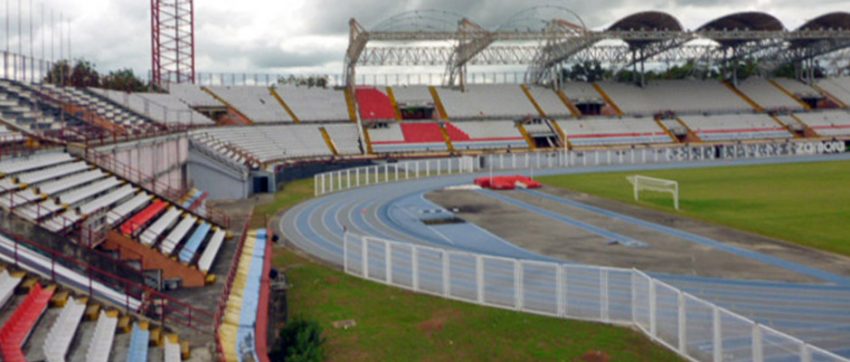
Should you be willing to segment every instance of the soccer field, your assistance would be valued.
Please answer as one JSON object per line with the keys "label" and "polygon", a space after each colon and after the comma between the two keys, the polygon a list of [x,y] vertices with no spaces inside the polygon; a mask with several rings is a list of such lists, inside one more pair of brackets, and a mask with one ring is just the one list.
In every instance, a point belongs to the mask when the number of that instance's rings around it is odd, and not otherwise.
{"label": "soccer field", "polygon": [[625,176],[637,174],[679,181],[681,210],[674,211],[671,195],[652,192],[642,192],[640,205],[684,215],[796,243],[802,245],[850,256],[850,233],[848,227],[850,219],[850,161],[753,166],[719,167],[696,169],[615,173],[605,173],[543,177],[538,180],[549,186],[565,188],[634,204],[632,189]]}

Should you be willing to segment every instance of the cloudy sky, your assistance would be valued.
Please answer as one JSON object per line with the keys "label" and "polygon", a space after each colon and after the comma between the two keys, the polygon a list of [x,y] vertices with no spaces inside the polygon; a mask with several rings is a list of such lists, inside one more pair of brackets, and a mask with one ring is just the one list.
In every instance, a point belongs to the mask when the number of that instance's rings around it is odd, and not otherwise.
{"label": "cloudy sky", "polygon": [[[516,13],[533,5],[554,4],[572,9],[592,28],[601,28],[630,13],[646,10],[666,11],[677,16],[686,28],[695,28],[713,18],[736,11],[757,10],[773,13],[789,28],[795,28],[807,20],[824,13],[850,9],[850,0],[819,0],[811,1],[789,0],[612,0],[547,2],[507,0],[196,0],[197,71],[218,72],[259,72],[266,73],[319,72],[340,73],[347,40],[348,19],[354,17],[368,29],[394,14],[413,9],[440,9],[462,14],[488,28],[496,28]],[[91,60],[102,70],[130,67],[145,74],[150,66],[150,2],[146,0],[34,0],[36,24],[40,23],[40,5],[43,1],[47,9],[54,9],[57,18],[60,11],[70,20],[73,56]],[[10,2],[14,30],[17,0],[1,0]],[[30,0],[21,0],[25,19]],[[40,53],[40,40],[36,40],[35,55]],[[50,32],[44,27],[48,40]],[[24,22],[24,34],[28,28]]]}

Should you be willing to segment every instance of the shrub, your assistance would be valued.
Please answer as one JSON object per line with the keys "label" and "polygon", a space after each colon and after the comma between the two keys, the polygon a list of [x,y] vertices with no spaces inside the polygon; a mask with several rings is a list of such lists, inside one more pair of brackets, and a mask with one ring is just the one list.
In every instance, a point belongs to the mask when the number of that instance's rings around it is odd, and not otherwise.
{"label": "shrub", "polygon": [[324,361],[323,345],[325,341],[322,335],[322,329],[318,322],[311,320],[307,320],[299,316],[294,318],[281,330],[279,343],[276,349],[272,352],[271,359],[275,361],[307,362]]}

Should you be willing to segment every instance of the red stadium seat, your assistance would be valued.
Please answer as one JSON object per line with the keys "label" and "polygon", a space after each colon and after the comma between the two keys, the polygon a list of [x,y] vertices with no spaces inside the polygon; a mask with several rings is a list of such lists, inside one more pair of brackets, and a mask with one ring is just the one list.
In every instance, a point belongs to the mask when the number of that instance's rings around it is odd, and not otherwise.
{"label": "red stadium seat", "polygon": [[374,87],[360,87],[356,89],[356,97],[359,107],[360,116],[362,120],[394,120],[396,117],[392,102],[388,96]]}
{"label": "red stadium seat", "polygon": [[136,214],[121,226],[121,232],[126,235],[131,235],[148,223],[167,208],[168,204],[162,200],[157,200],[146,208]]}
{"label": "red stadium seat", "polygon": [[37,282],[28,295],[15,311],[13,315],[7,320],[0,331],[0,353],[3,361],[14,362],[25,362],[26,358],[21,349],[41,316],[47,308],[48,303],[54,292],[55,288],[49,288],[43,289]]}

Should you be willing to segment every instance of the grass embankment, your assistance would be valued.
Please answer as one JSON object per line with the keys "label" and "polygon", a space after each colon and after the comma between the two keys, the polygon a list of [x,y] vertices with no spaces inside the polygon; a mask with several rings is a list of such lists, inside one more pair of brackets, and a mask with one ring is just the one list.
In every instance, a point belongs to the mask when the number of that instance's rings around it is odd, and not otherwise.
{"label": "grass embankment", "polygon": [[[850,256],[850,235],[847,231],[847,224],[850,218],[850,161],[726,167],[619,173],[605,173],[555,176],[538,178],[546,185],[569,189],[611,199],[676,213],[699,219],[788,241],[806,246]],[[639,203],[633,199],[632,188],[625,178],[634,174],[676,180],[680,188],[680,211],[673,210],[670,194],[647,192],[642,194]]]}
{"label": "grass embankment", "polygon": [[[331,360],[390,361],[429,360],[531,360],[654,361],[679,360],[675,354],[651,342],[641,334],[629,329],[599,324],[551,318],[485,307],[418,294],[353,277],[305,258],[288,249],[276,248],[274,258],[274,265],[284,271],[292,287],[288,291],[288,307],[291,314],[318,321],[325,330],[327,355]],[[313,192],[312,180],[291,183],[269,203],[256,207],[255,218],[260,221],[311,197]],[[353,320],[357,325],[349,329],[333,328],[334,321]]]}

